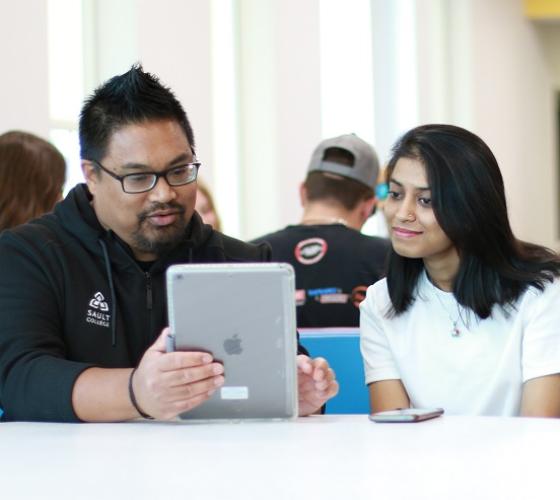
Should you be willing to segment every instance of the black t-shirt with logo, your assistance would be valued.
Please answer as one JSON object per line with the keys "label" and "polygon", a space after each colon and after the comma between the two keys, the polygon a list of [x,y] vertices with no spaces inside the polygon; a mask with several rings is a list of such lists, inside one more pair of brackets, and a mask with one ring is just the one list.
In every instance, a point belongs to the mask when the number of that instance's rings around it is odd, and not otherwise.
{"label": "black t-shirt with logo", "polygon": [[384,277],[385,264],[390,245],[388,240],[381,238],[368,236],[341,224],[330,225],[294,225],[256,239],[253,243],[268,242],[272,248],[272,261],[291,263],[295,270],[296,278],[297,327],[334,327],[339,326],[352,327],[359,326],[359,304],[365,297],[367,287]]}

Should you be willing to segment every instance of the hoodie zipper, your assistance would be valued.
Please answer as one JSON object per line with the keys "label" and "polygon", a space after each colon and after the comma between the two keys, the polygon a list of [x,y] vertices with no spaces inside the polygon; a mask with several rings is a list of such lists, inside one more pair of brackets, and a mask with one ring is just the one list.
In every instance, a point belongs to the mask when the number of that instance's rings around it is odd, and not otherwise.
{"label": "hoodie zipper", "polygon": [[153,307],[152,281],[151,276],[149,272],[145,272],[146,282],[147,307],[148,310],[151,311]]}

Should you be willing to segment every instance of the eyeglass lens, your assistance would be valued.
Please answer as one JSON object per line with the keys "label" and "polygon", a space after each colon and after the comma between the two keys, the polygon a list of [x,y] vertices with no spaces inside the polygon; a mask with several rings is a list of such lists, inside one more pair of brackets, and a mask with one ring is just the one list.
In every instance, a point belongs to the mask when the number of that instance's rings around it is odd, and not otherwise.
{"label": "eyeglass lens", "polygon": [[163,174],[145,173],[131,174],[123,177],[123,186],[125,191],[131,193],[137,193],[151,190],[156,184],[159,177],[163,175],[170,186],[179,186],[187,184],[194,181],[197,176],[197,165],[193,164],[180,166],[167,171]]}

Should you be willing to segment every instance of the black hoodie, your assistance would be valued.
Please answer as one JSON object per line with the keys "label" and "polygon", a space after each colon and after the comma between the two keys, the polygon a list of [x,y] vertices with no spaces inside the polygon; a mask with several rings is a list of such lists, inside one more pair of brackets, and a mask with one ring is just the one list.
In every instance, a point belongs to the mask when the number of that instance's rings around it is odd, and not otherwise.
{"label": "black hoodie", "polygon": [[111,368],[136,366],[147,348],[152,344],[167,324],[165,285],[165,270],[174,263],[255,262],[270,260],[270,249],[265,245],[251,245],[226,236],[203,224],[196,212],[186,229],[184,240],[170,252],[162,256],[145,272],[136,261],[129,247],[111,231],[106,231],[100,224],[90,204],[91,196],[84,184],[73,189],[52,213],[0,235],[0,408],[4,408],[3,420],[77,421],[71,402],[73,384],[82,371],[91,366]]}

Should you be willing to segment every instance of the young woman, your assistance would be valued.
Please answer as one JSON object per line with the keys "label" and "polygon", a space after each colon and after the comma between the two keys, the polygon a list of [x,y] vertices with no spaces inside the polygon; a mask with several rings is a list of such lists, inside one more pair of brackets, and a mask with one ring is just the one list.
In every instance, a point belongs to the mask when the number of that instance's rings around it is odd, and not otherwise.
{"label": "young woman", "polygon": [[425,125],[409,131],[396,143],[388,168],[389,192],[385,207],[393,249],[390,255],[387,278],[370,287],[361,308],[361,343],[372,411],[409,407],[443,407],[447,414],[560,416],[560,260],[556,254],[542,247],[517,240],[512,233],[507,214],[503,182],[496,160],[489,148],[479,137],[463,129],[447,125]]}

